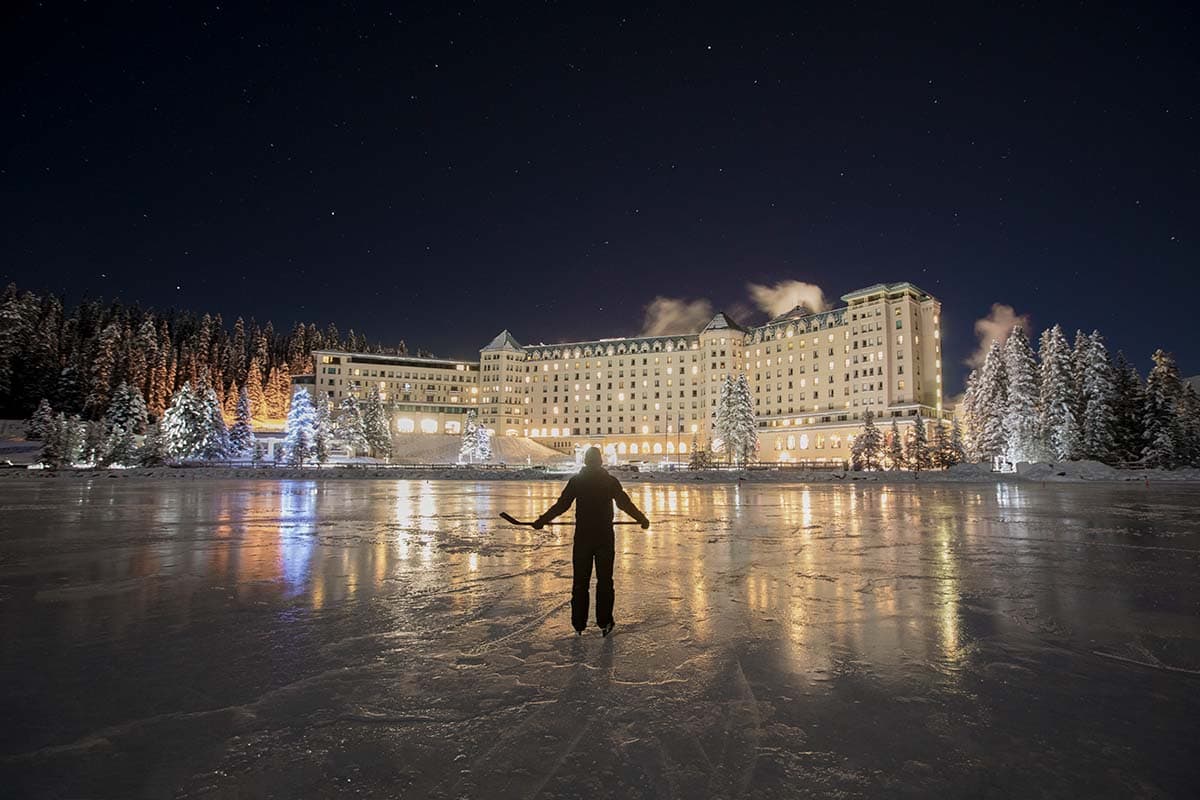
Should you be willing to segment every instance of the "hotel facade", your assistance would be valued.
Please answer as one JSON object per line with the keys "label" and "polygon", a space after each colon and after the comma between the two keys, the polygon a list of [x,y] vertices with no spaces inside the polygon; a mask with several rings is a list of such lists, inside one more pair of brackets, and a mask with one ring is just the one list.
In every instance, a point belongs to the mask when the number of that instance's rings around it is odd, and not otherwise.
{"label": "hotel facade", "polygon": [[314,377],[311,388],[318,399],[334,404],[377,388],[390,411],[396,433],[461,433],[467,409],[476,409],[480,423],[499,436],[525,436],[565,454],[587,445],[601,446],[610,462],[686,460],[696,443],[714,443],[713,419],[725,376],[745,373],[751,388],[759,431],[759,462],[846,461],[865,412],[872,411],[880,425],[909,425],[918,414],[927,419],[944,419],[941,364],[940,301],[910,283],[877,284],[841,296],[844,306],[814,314],[800,306],[759,326],[745,328],[720,312],[698,333],[528,345],[504,330],[480,350],[478,360],[448,360],[321,350],[313,353]]}

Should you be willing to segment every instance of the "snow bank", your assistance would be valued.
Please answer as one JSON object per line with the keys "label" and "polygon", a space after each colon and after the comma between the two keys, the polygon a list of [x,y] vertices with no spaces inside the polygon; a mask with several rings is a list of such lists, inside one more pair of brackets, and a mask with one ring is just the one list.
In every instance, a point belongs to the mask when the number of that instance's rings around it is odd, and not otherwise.
{"label": "snow bank", "polygon": [[[746,470],[613,472],[627,486],[642,483],[760,483],[783,484],[843,483],[920,484],[1023,481],[1035,482],[1133,481],[1200,482],[1200,469],[1164,470],[1119,470],[1097,462],[1020,464],[1016,474],[995,474],[985,465],[960,465],[949,470],[916,473],[883,471],[861,472],[782,470]],[[172,480],[381,480],[535,481],[564,482],[570,471],[516,465],[506,468],[479,466],[406,466],[332,464],[324,467],[250,466],[210,466],[103,468],[42,469],[0,468],[0,479],[105,478],[136,478]]]}
{"label": "snow bank", "polygon": [[995,480],[998,476],[993,471],[989,463],[960,463],[936,475],[939,479],[951,481],[964,480]]}
{"label": "snow bank", "polygon": [[1079,461],[1022,463],[1017,464],[1017,474],[1020,479],[1032,481],[1061,481],[1066,482],[1089,481],[1166,481],[1175,482],[1200,480],[1200,469],[1192,468],[1173,470],[1149,469],[1119,469],[1103,463],[1089,460]]}

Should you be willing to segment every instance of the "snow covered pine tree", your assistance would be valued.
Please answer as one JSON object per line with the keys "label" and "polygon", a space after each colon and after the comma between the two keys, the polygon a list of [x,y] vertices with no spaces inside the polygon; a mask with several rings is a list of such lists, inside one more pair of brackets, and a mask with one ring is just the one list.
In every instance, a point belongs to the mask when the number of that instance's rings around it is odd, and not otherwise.
{"label": "snow covered pine tree", "polygon": [[234,423],[229,433],[230,447],[230,455],[235,458],[246,458],[252,455],[255,442],[255,436],[252,426],[251,404],[248,390],[244,385],[238,393]]}
{"label": "snow covered pine tree", "polygon": [[307,390],[297,387],[293,394],[285,427],[284,447],[287,463],[293,466],[300,466],[314,457],[316,413]]}

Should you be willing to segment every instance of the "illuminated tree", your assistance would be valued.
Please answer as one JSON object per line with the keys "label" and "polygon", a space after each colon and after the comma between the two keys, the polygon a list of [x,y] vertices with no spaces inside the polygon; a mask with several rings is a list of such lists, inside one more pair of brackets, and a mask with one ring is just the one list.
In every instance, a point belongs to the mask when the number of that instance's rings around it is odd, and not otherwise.
{"label": "illuminated tree", "polygon": [[252,426],[252,418],[249,394],[246,387],[242,387],[238,394],[235,412],[235,421],[230,431],[229,437],[230,443],[230,454],[235,457],[245,458],[251,454],[255,445],[255,436]]}
{"label": "illuminated tree", "polygon": [[712,464],[712,455],[710,447],[707,441],[698,445],[696,435],[693,433],[688,468],[691,470],[698,470],[710,468]]}
{"label": "illuminated tree", "polygon": [[974,420],[973,441],[980,457],[990,459],[1004,452],[1006,442],[1003,421],[1008,402],[1008,384],[1003,350],[998,340],[993,340],[984,361],[977,384],[973,410]]}
{"label": "illuminated tree", "polygon": [[979,430],[978,403],[978,395],[980,378],[978,370],[972,370],[968,376],[963,397],[955,411],[955,420],[963,420],[961,433],[963,440],[965,457],[971,461],[978,461],[982,456],[975,444]]}
{"label": "illuminated tree", "polygon": [[352,455],[356,455],[368,449],[369,445],[367,440],[364,421],[358,403],[354,397],[348,395],[340,402],[339,411],[334,422],[334,437],[341,441],[351,449]]}
{"label": "illuminated tree", "polygon": [[290,370],[286,361],[274,370],[275,375],[274,379],[276,383],[276,395],[281,401],[280,405],[275,409],[278,418],[284,418],[288,414],[290,407],[290,400],[292,396],[292,386]]}
{"label": "illuminated tree", "polygon": [[172,356],[168,341],[165,346],[159,346],[157,358],[152,371],[147,378],[148,383],[146,396],[148,410],[151,415],[157,419],[163,415],[170,395],[168,386],[169,366]]}
{"label": "illuminated tree", "polygon": [[1117,423],[1116,412],[1116,385],[1114,371],[1102,336],[1097,330],[1091,334],[1087,347],[1081,387],[1083,409],[1080,453],[1082,457],[1102,461],[1113,461],[1115,456]]}
{"label": "illuminated tree", "polygon": [[742,373],[735,378],[728,374],[723,383],[716,411],[715,428],[722,441],[722,448],[729,462],[738,465],[745,465],[752,461],[757,449],[757,425],[753,409],[753,401],[746,375]]}
{"label": "illuminated tree", "polygon": [[733,381],[732,376],[727,374],[722,381],[718,402],[714,414],[713,428],[720,439],[721,448],[725,455],[728,462],[732,463],[736,447],[736,424],[733,412]]}
{"label": "illuminated tree", "polygon": [[390,458],[392,450],[391,434],[388,416],[382,404],[380,394],[377,388],[372,387],[368,392],[362,408],[365,435],[370,453],[375,458]]}
{"label": "illuminated tree", "polygon": [[934,422],[932,436],[929,445],[929,451],[931,468],[938,469],[943,469],[950,465],[946,458],[949,446],[949,432],[948,427],[940,422]]}
{"label": "illuminated tree", "polygon": [[54,423],[54,413],[48,400],[43,398],[28,422],[26,428],[26,439],[44,439],[47,432]]}
{"label": "illuminated tree", "polygon": [[734,385],[733,403],[736,443],[736,457],[738,462],[743,465],[749,464],[755,459],[758,443],[757,422],[754,411],[752,393],[745,373],[739,373]]}
{"label": "illuminated tree", "polygon": [[491,460],[493,455],[492,444],[492,432],[484,426],[481,425],[476,428],[476,438],[475,449],[476,457],[480,463],[486,462]]}
{"label": "illuminated tree", "polygon": [[307,390],[297,386],[294,393],[286,422],[284,447],[288,464],[298,466],[313,458],[315,452],[316,424],[316,413]]}
{"label": "illuminated tree", "polygon": [[904,459],[906,467],[914,472],[929,470],[933,465],[929,446],[925,420],[918,412],[909,433],[905,448]]}
{"label": "illuminated tree", "polygon": [[897,421],[894,417],[891,423],[891,428],[887,444],[888,457],[891,463],[891,468],[893,471],[902,469],[904,466],[904,456],[903,443]]}
{"label": "illuminated tree", "polygon": [[458,459],[460,463],[474,463],[481,460],[480,444],[488,442],[485,434],[482,443],[479,431],[480,427],[477,421],[477,411],[472,408],[467,411],[461,436],[460,449]]}
{"label": "illuminated tree", "polygon": [[864,413],[864,421],[862,430],[855,439],[851,449],[851,458],[853,470],[874,470],[879,468],[883,452],[883,434],[874,423],[874,414],[869,410]]}
{"label": "illuminated tree", "polygon": [[268,416],[266,406],[262,372],[257,359],[251,359],[246,374],[244,386],[248,396],[252,418],[263,418]]}
{"label": "illuminated tree", "polygon": [[1036,461],[1040,452],[1040,438],[1038,429],[1037,406],[1039,395],[1037,365],[1033,351],[1022,327],[1018,325],[1014,327],[1004,346],[1005,374],[1007,381],[1007,401],[1003,418],[1006,457],[1013,462]]}
{"label": "illuminated tree", "polygon": [[963,440],[962,428],[957,417],[952,420],[948,446],[943,457],[943,466],[949,467],[962,462],[966,459],[966,452]]}
{"label": "illuminated tree", "polygon": [[1039,425],[1044,448],[1051,458],[1061,460],[1077,458],[1076,450],[1078,429],[1073,410],[1077,404],[1072,373],[1072,357],[1070,349],[1060,327],[1056,324],[1042,334],[1039,345],[1040,377]]}
{"label": "illuminated tree", "polygon": [[240,392],[236,384],[231,384],[223,390],[222,409],[222,413],[228,421],[235,421],[237,417],[237,408]]}
{"label": "illuminated tree", "polygon": [[131,434],[141,434],[145,429],[148,422],[148,412],[141,393],[135,386],[122,382],[113,394],[112,399],[104,417],[104,422],[109,429],[120,427],[125,429]]}
{"label": "illuminated tree", "polygon": [[322,399],[318,399],[314,404],[315,414],[313,451],[314,457],[319,464],[324,464],[328,460],[329,448],[332,438],[332,429],[328,403]]}
{"label": "illuminated tree", "polygon": [[111,428],[103,445],[101,454],[94,459],[98,465],[106,465],[115,464],[124,466],[136,463],[137,459],[137,450],[136,439],[133,432],[121,425],[117,425]]}
{"label": "illuminated tree", "polygon": [[170,404],[165,411],[161,423],[161,431],[167,456],[176,459],[191,459],[202,458],[209,438],[210,420],[208,410],[202,398],[195,393],[189,381],[185,381],[183,385],[173,396]]}
{"label": "illuminated tree", "polygon": [[155,423],[149,426],[137,455],[141,466],[157,466],[163,464],[167,457],[166,445],[159,424]]}
{"label": "illuminated tree", "polygon": [[206,385],[199,395],[204,407],[206,424],[204,429],[205,437],[202,447],[201,457],[212,460],[227,458],[230,450],[229,432],[225,422],[220,403],[214,390],[210,385]]}
{"label": "illuminated tree", "polygon": [[69,466],[77,462],[82,458],[85,440],[85,425],[77,415],[69,417],[60,412],[49,427],[44,438],[41,459],[42,463],[55,468]]}
{"label": "illuminated tree", "polygon": [[275,367],[270,367],[264,387],[264,396],[263,413],[266,418],[273,419],[285,418],[286,414],[284,398],[281,393],[282,388],[279,379],[279,370]]}

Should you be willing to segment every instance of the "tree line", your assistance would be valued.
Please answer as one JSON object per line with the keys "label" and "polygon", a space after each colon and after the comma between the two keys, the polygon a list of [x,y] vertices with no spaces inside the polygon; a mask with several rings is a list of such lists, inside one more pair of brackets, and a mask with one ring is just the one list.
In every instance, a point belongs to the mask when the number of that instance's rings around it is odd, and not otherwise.
{"label": "tree line", "polygon": [[233,420],[241,389],[247,389],[252,419],[282,419],[287,416],[292,391],[291,377],[311,371],[311,351],[325,349],[403,355],[409,351],[404,341],[387,348],[350,329],[344,336],[333,323],[320,330],[315,323],[296,323],[288,334],[277,332],[272,324],[238,318],[230,330],[220,315],[172,310],[162,313],[117,301],[85,300],[68,311],[59,295],[20,291],[11,283],[0,296],[0,418],[27,419],[45,399],[56,411],[88,421],[101,421],[121,384],[139,390],[151,421],[160,419],[177,391],[188,383],[195,392],[210,386],[226,419]]}
{"label": "tree line", "polygon": [[[171,461],[263,461],[267,448],[255,436],[252,421],[250,394],[245,386],[238,391],[233,422],[228,424],[213,387],[204,383],[195,387],[187,380],[173,395],[158,422],[151,422],[147,406],[138,388],[122,382],[101,418],[93,421],[53,410],[48,401],[42,400],[29,421],[27,437],[43,441],[40,463],[51,468],[77,466],[155,466]],[[345,446],[352,454],[365,453],[376,458],[388,458],[392,451],[389,416],[376,389],[371,389],[362,402],[346,397],[335,415],[326,403],[314,402],[308,390],[296,386],[290,400],[284,439],[276,458],[290,465],[326,462],[335,443]]]}
{"label": "tree line", "polygon": [[1112,358],[1099,331],[1076,333],[1074,344],[1069,343],[1060,326],[1055,325],[1042,333],[1036,352],[1022,327],[1014,327],[1005,341],[993,340],[982,366],[970,374],[958,415],[964,422],[967,457],[973,461],[1002,458],[1011,462],[1054,461],[1090,459],[1116,466],[1167,468],[1200,465],[1200,399],[1193,387],[1182,380],[1174,357],[1160,349],[1153,354],[1153,366],[1145,380],[1120,351]]}
{"label": "tree line", "polygon": [[851,447],[851,467],[856,470],[907,470],[915,472],[936,469],[946,469],[965,460],[965,448],[961,427],[956,418],[948,425],[940,421],[933,421],[931,426],[919,412],[902,435],[897,420],[893,417],[889,430],[885,432],[876,425],[873,413],[869,410],[864,413],[864,425],[853,441]]}

